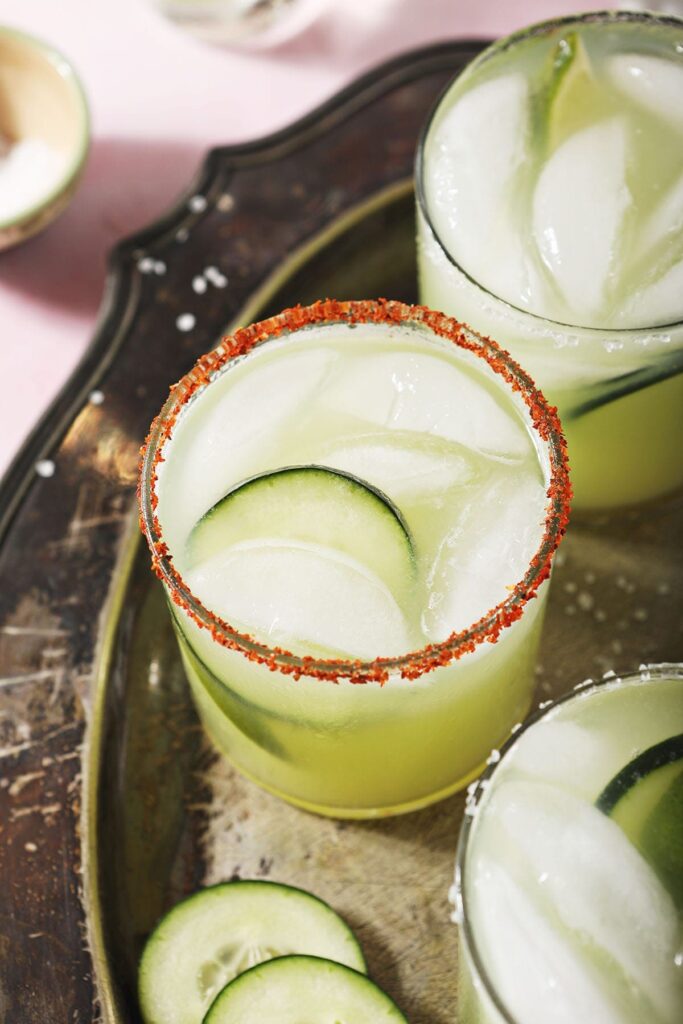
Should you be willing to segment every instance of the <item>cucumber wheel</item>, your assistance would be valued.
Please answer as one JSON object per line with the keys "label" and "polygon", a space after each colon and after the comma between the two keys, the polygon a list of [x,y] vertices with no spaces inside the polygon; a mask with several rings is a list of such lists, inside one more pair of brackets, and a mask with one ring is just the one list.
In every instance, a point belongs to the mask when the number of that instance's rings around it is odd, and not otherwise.
{"label": "cucumber wheel", "polygon": [[383,493],[350,474],[324,467],[306,466],[286,468],[257,476],[240,484],[212,507],[196,524],[188,540],[187,557],[191,567],[213,558],[228,548],[246,542],[271,538],[322,546],[358,560],[381,579],[393,594],[402,591],[414,570],[414,555],[410,533],[399,511]]}
{"label": "cucumber wheel", "polygon": [[683,912],[683,733],[669,738],[646,750],[623,768],[600,794],[595,805],[615,821],[656,872],[678,906]]}
{"label": "cucumber wheel", "polygon": [[145,1024],[199,1024],[218,992],[240,973],[264,961],[290,953],[312,954],[339,961],[358,972],[366,971],[364,957],[354,934],[342,919],[324,902],[300,889],[265,881],[235,881],[207,888],[191,896],[172,909],[160,922],[148,940],[141,959],[139,974],[139,1001]]}
{"label": "cucumber wheel", "polygon": [[223,989],[212,1005],[204,1020],[204,1024],[299,1024],[303,1021],[310,1024],[408,1024],[405,1016],[388,995],[363,974],[334,962],[316,957],[295,955],[276,959],[247,971]]}

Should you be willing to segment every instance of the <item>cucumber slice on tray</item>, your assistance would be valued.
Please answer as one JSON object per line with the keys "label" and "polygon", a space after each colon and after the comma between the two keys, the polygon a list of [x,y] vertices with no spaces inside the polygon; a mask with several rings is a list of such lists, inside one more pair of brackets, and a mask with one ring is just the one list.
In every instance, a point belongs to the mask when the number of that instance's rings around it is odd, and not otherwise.
{"label": "cucumber slice on tray", "polygon": [[671,737],[647,749],[626,765],[603,790],[596,802],[596,806],[614,820],[655,871],[681,911],[683,911],[683,733]]}
{"label": "cucumber slice on tray", "polygon": [[148,940],[141,959],[138,985],[140,1006],[145,1024],[200,1024],[216,996],[226,984],[245,971],[272,958],[294,953],[311,954],[343,963],[352,975],[359,977],[366,969],[363,953],[351,929],[326,903],[305,891],[278,883],[262,881],[234,881],[206,888],[175,906],[160,922]]}
{"label": "cucumber slice on tray", "polygon": [[277,539],[316,545],[333,550],[358,560],[381,579],[392,593],[402,592],[414,572],[414,555],[411,534],[400,513],[387,496],[375,488],[350,474],[325,467],[311,466],[290,467],[259,475],[243,482],[214,505],[196,524],[188,540],[187,557],[191,567],[213,558],[229,548],[247,541]]}
{"label": "cucumber slice on tray", "polygon": [[295,955],[280,958],[250,969],[224,988],[211,1007],[203,1024],[341,1024],[407,1024],[406,1018],[390,997],[364,975],[343,965],[315,957]]}

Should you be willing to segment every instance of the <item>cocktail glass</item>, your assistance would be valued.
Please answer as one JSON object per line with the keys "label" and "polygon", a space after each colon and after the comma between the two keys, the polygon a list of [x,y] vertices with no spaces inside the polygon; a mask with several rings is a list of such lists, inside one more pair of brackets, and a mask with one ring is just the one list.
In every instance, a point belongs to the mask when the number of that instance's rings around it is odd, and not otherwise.
{"label": "cocktail glass", "polygon": [[151,0],[170,19],[199,38],[208,42],[235,48],[265,48],[279,45],[309,27],[328,5],[328,0]]}
{"label": "cocktail glass", "polygon": [[[553,555],[567,525],[569,489],[563,438],[555,415],[531,381],[506,352],[441,314],[391,301],[327,302],[289,311],[228,337],[175,386],[151,429],[142,460],[140,484],[141,524],[167,597],[192,693],[209,735],[242,772],[276,794],[313,811],[337,816],[364,817],[408,811],[448,795],[475,776],[492,746],[502,740],[531,703],[534,663]],[[490,576],[498,599],[478,606],[474,616],[431,632],[439,607],[420,608],[414,617],[421,631],[415,650],[388,631],[395,649],[373,651],[373,630],[385,630],[385,611],[359,613],[341,577],[319,642],[284,647],[277,616],[259,633],[222,618],[193,592],[183,568],[183,544],[207,509],[244,479],[294,464],[323,466],[322,474],[352,472],[351,487],[364,477],[406,520],[417,547],[445,547],[432,526],[462,491],[467,497],[457,528],[444,534],[446,553],[458,558],[454,567],[437,552],[430,571],[453,573],[464,594]],[[271,600],[270,590],[284,587],[284,603],[310,600],[287,561],[267,566],[252,604]],[[227,586],[239,570],[249,589],[255,575],[239,560],[252,542],[236,546],[238,560],[211,578]],[[360,657],[335,654],[347,641],[328,639],[351,618],[350,646],[358,639]],[[197,425],[206,409],[219,409],[215,438],[207,443]],[[476,490],[470,468],[485,462],[483,490]],[[478,546],[458,547],[463,530],[473,530]],[[422,489],[409,502],[405,495],[415,475]],[[229,417],[218,387],[236,404]],[[266,559],[284,542],[267,541]],[[320,553],[296,542],[311,559]],[[385,426],[379,425],[380,409],[388,410]],[[520,466],[527,466],[534,480],[526,480]],[[439,590],[441,606],[452,596]],[[317,609],[302,609],[314,622]],[[376,581],[372,593],[387,591]]]}
{"label": "cocktail glass", "polygon": [[659,664],[619,678],[612,673],[596,684],[588,681],[557,702],[550,702],[490,758],[491,766],[469,792],[465,819],[460,835],[452,897],[459,929],[460,1021],[464,1024],[528,1024],[589,1021],[629,1024],[646,1020],[675,1024],[683,1014],[683,664]]}
{"label": "cocktail glass", "polygon": [[[683,484],[683,307],[681,291],[683,240],[683,122],[679,99],[683,83],[683,22],[674,18],[622,11],[595,13],[543,23],[499,41],[480,55],[446,91],[425,128],[416,158],[420,300],[461,319],[509,349],[558,408],[568,445],[576,507],[611,507],[658,498]],[[622,86],[637,93],[631,122],[613,109],[616,85],[601,108],[600,89],[589,76],[582,38],[609,41],[618,59],[633,60],[634,67],[614,64]],[[505,72],[498,95],[483,96],[485,111],[471,110],[452,131],[460,147],[454,179],[437,181],[447,143],[438,137],[462,96],[469,101],[475,86],[493,86],[499,69]],[[449,203],[456,191],[461,194],[457,228],[448,227]],[[527,82],[526,108],[517,103],[512,71]],[[666,87],[648,76],[661,65],[674,76]],[[601,309],[598,285],[604,277],[609,303]],[[651,272],[658,274],[666,266],[646,293],[644,283]],[[636,66],[639,50],[647,50],[645,68]],[[488,277],[488,267],[496,262],[502,276]],[[560,125],[552,136],[553,103]],[[629,188],[644,210],[628,202]],[[567,285],[560,302],[557,280]],[[515,54],[534,65],[514,64]]]}

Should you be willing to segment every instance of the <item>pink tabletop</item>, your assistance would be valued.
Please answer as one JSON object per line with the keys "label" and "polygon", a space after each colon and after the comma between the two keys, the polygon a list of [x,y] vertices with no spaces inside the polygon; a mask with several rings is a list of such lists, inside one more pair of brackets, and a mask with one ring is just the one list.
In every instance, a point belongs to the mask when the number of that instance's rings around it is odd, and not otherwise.
{"label": "pink tabletop", "polygon": [[28,3],[0,0],[0,22],[40,35],[68,55],[83,79],[92,111],[92,148],[85,173],[72,205],[54,225],[25,245],[0,255],[0,309],[2,313],[0,376],[4,386],[0,414],[0,475],[4,471],[31,427],[73,370],[92,336],[104,282],[106,253],[117,240],[156,218],[184,190],[208,147],[259,137],[300,117],[364,71],[397,53],[440,39],[495,36],[533,21],[579,10],[591,5],[557,0],[337,0],[306,33],[273,51],[247,54],[205,45],[170,24],[146,0],[121,0],[104,6],[87,0],[32,0]]}

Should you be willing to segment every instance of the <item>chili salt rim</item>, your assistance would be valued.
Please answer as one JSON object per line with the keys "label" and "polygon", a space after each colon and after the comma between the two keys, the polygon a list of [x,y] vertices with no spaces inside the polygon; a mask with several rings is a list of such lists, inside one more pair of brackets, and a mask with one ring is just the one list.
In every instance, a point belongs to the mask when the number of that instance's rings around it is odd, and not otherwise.
{"label": "chili salt rim", "polygon": [[[141,529],[149,544],[154,572],[168,588],[172,600],[201,628],[209,630],[215,642],[244,654],[250,660],[297,679],[303,675],[334,683],[343,678],[353,683],[386,682],[392,672],[411,680],[474,651],[484,641],[495,643],[503,630],[520,618],[526,605],[549,575],[554,553],[567,528],[571,494],[565,441],[556,409],[550,405],[529,376],[501,346],[444,314],[424,307],[385,299],[341,302],[327,299],[305,307],[297,306],[225,337],[213,351],[201,357],[194,366],[170,391],[169,397],[153,423],[141,451],[138,496]],[[524,399],[534,430],[547,445],[551,470],[543,536],[522,580],[512,587],[509,595],[467,629],[454,632],[445,640],[396,657],[379,657],[371,661],[344,659],[321,659],[293,653],[281,647],[271,647],[231,627],[228,622],[206,608],[190,590],[173,563],[157,514],[158,497],[156,490],[159,463],[164,461],[163,448],[170,438],[179,414],[193,395],[210,383],[212,376],[234,358],[245,355],[260,343],[309,327],[333,323],[425,326],[438,336],[485,360],[491,369]]]}

